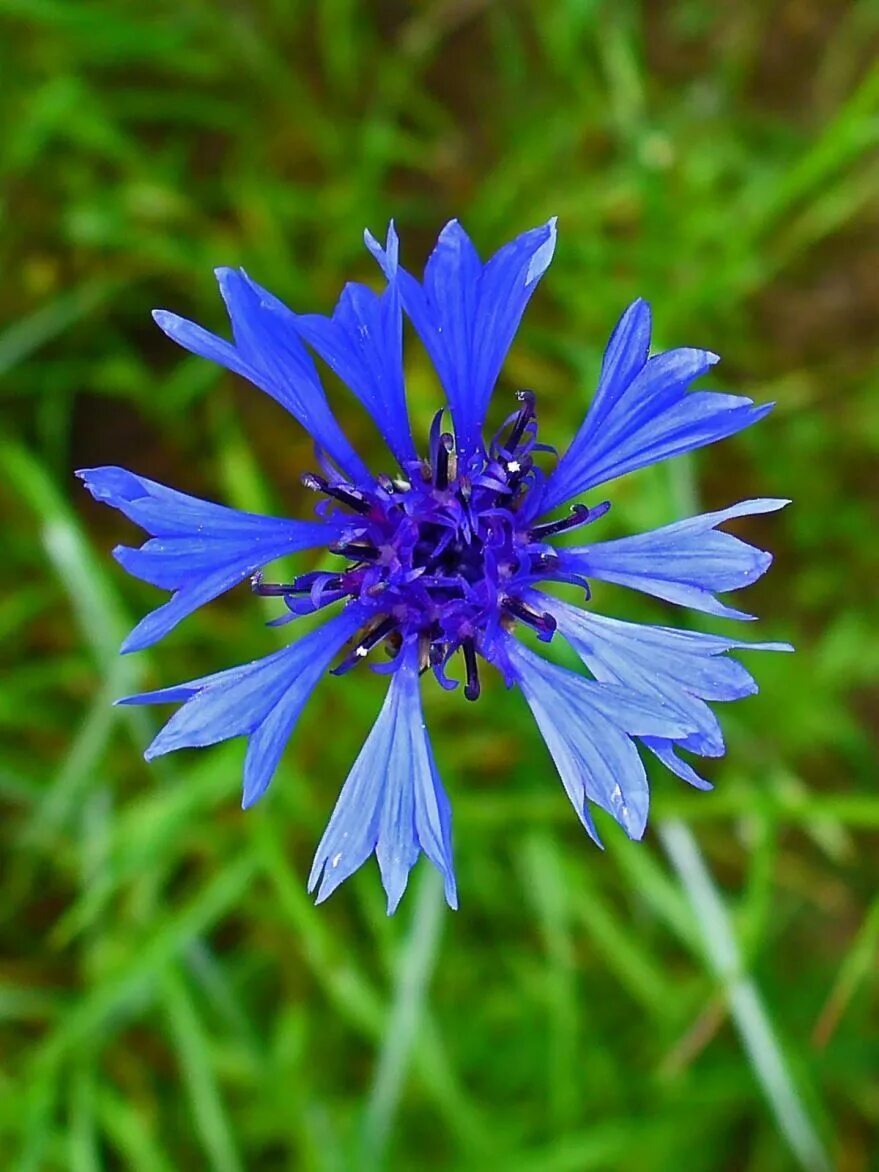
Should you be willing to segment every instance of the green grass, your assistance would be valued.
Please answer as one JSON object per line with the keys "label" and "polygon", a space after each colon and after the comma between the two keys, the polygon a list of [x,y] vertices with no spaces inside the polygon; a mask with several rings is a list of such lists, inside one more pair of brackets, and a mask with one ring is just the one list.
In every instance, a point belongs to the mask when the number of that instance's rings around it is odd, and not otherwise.
{"label": "green grass", "polygon": [[[879,1108],[876,753],[879,674],[875,469],[879,437],[879,360],[875,340],[879,186],[879,9],[874,1],[642,5],[627,0],[407,3],[171,0],[0,0],[2,231],[0,501],[4,547],[0,596],[0,801],[3,805],[0,892],[0,1153],[14,1172],[450,1169],[528,1172],[866,1169],[873,1165]],[[459,214],[484,251],[553,214],[560,215],[559,250],[508,362],[503,392],[522,384],[539,390],[542,433],[562,444],[582,416],[614,318],[639,293],[654,302],[658,345],[702,344],[724,355],[713,384],[779,402],[763,425],[686,464],[645,471],[616,485],[608,531],[628,531],[749,496],[793,496],[790,511],[742,523],[741,532],[777,552],[777,565],[748,598],[761,638],[791,639],[797,655],[751,658],[763,692],[721,713],[730,746],[707,796],[657,773],[651,830],[639,846],[603,823],[604,853],[584,841],[521,700],[495,684],[471,712],[454,696],[428,694],[428,717],[454,809],[461,912],[446,913],[433,875],[419,866],[398,917],[389,922],[372,865],[317,910],[303,889],[312,853],[342,780],[378,707],[382,682],[361,676],[321,686],[267,798],[246,816],[239,811],[240,744],[143,764],[156,713],[109,706],[125,690],[190,677],[269,652],[281,636],[261,625],[273,613],[244,592],[216,602],[147,654],[119,659],[118,642],[157,593],[124,577],[108,552],[131,528],[80,492],[72,468],[112,462],[238,506],[298,513],[310,448],[298,427],[260,394],[173,348],[149,322],[149,309],[163,305],[222,326],[211,267],[237,263],[297,307],[328,311],[344,279],[373,277],[360,235],[396,216],[407,262],[417,268],[443,220]],[[416,422],[427,425],[438,388],[414,346],[407,359]],[[669,610],[606,587],[595,604],[615,615],[668,620]],[[338,409],[357,444],[377,458],[378,445],[348,397]]]}

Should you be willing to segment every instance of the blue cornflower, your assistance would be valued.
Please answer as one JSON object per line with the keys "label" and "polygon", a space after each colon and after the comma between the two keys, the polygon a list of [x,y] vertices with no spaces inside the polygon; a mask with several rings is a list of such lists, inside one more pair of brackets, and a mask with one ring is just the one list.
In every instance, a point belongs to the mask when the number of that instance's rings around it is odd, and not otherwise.
{"label": "blue cornflower", "polygon": [[[780,509],[788,501],[759,498],[634,536],[556,548],[555,535],[591,525],[607,512],[610,503],[574,503],[566,516],[546,519],[560,506],[624,474],[726,437],[761,419],[772,407],[725,394],[689,389],[718,359],[708,351],[683,347],[649,357],[651,318],[648,304],[638,299],[624,312],[607,345],[596,394],[575,439],[548,473],[535,462],[535,454],[554,450],[538,442],[535,394],[519,390],[518,407],[486,445],[483,429],[491,395],[527,303],[552,258],[557,233],[554,220],[511,241],[484,264],[456,220],[444,227],[420,282],[400,266],[393,223],[383,248],[368,232],[364,239],[388,281],[380,295],[359,284],[347,284],[332,317],[296,314],[240,271],[220,269],[216,275],[232,322],[233,343],[165,310],[154,313],[160,328],[180,345],[241,375],[281,403],[314,437],[318,469],[302,479],[320,498],[314,520],[296,521],[245,513],[191,497],[115,466],[78,472],[93,496],[117,508],[151,536],[141,548],[118,547],[114,555],[128,572],[173,594],[134,628],[122,651],[151,646],[195,609],[248,578],[257,594],[277,596],[287,609],[276,624],[334,607],[323,626],[263,659],[120,702],[181,704],[146,751],[146,758],[246,735],[243,805],[248,807],[264,793],[314,686],[328,669],[340,676],[384,646],[390,658],[373,669],[391,675],[385,703],[345,783],[314,860],[308,886],[320,902],[375,852],[392,913],[421,850],[443,874],[447,903],[457,906],[449,804],[436,767],[422,712],[419,677],[429,670],[444,689],[457,688],[446,667],[461,652],[466,699],[480,696],[480,660],[491,663],[525,695],[581,823],[597,843],[589,802],[608,810],[635,840],[643,835],[648,811],[647,779],[638,744],[695,787],[710,788],[677,750],[711,758],[725,751],[721,729],[707,701],[729,701],[757,691],[751,675],[725,653],[746,647],[787,651],[782,643],[751,643],[685,630],[624,622],[577,608],[542,591],[551,583],[575,583],[589,596],[590,579],[618,583],[712,615],[750,618],[718,601],[717,593],[749,585],[768,569],[770,555],[717,528],[731,518]],[[446,394],[453,430],[436,413],[423,456],[410,433],[403,374],[401,321],[405,310],[432,360]],[[352,448],[329,407],[309,348],[351,388],[382,434],[398,465],[391,475],[372,473]],[[324,546],[336,564],[282,584],[264,581],[261,568],[289,552]],[[588,677],[549,662],[514,637],[524,626],[546,643],[559,634],[583,661]]]}

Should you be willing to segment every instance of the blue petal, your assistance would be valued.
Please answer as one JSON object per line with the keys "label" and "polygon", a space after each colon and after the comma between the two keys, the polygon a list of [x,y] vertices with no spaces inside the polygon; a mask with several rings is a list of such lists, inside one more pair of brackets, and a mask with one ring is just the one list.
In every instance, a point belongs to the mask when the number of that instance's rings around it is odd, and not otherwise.
{"label": "blue petal", "polygon": [[153,536],[140,549],[118,546],[113,554],[129,573],[158,587],[175,592],[172,599],[142,619],[123,644],[123,652],[137,651],[156,642],[194,610],[236,585],[263,566],[286,554],[329,543],[344,522],[326,521],[294,521],[241,512],[176,491],[121,468],[112,466],[81,470],[76,473],[95,499],[113,506]]}
{"label": "blue petal", "polygon": [[596,395],[574,440],[547,481],[541,507],[548,512],[574,496],[629,472],[720,440],[756,422],[771,410],[772,404],[757,406],[748,398],[710,392],[688,393],[690,384],[719,360],[712,352],[689,348],[676,349],[648,358],[651,323],[649,305],[639,299],[626,310],[611,337],[605,355]]}
{"label": "blue petal", "polygon": [[751,546],[730,534],[714,530],[716,526],[734,517],[776,511],[791,502],[780,499],[758,499],[741,503],[723,510],[690,518],[641,534],[587,546],[557,550],[560,570],[627,586],[677,604],[722,617],[749,619],[754,617],[724,605],[716,599],[715,592],[739,589],[751,584],[765,573],[772,561],[771,554]]}
{"label": "blue petal", "polygon": [[[705,756],[721,756],[725,748],[719,723],[705,700],[731,701],[757,692],[757,684],[741,664],[724,656],[727,651],[738,649],[791,651],[790,645],[782,643],[750,643],[691,631],[624,622],[589,612],[533,591],[526,600],[555,617],[557,628],[598,681],[616,684],[656,698],[688,720],[695,731],[680,741],[680,746]],[[652,749],[658,742],[654,739],[645,742]]]}
{"label": "blue petal", "polygon": [[641,738],[642,742],[657,758],[670,771],[695,788],[705,791],[713,789],[713,785],[696,772],[690,765],[679,758],[675,751],[675,743],[668,740],[647,737]]}
{"label": "blue petal", "polygon": [[294,416],[348,476],[357,481],[371,480],[368,469],[349,443],[330,410],[314,364],[294,328],[294,315],[278,300],[250,279],[243,271],[222,268],[215,271],[232,324],[234,345],[210,333],[199,326],[168,311],[155,310],[153,316],[162,331],[187,350],[220,364],[243,377],[270,395]]}
{"label": "blue petal", "polygon": [[408,419],[402,357],[402,311],[396,279],[397,238],[392,222],[388,229],[389,286],[380,296],[361,284],[347,284],[331,319],[315,314],[289,315],[299,334],[352,390],[370,414],[401,465],[417,459]]}
{"label": "blue petal", "polygon": [[125,698],[120,704],[183,703],[145,751],[147,760],[181,748],[206,746],[242,735],[249,738],[244,770],[243,807],[251,806],[265,791],[310,694],[340,648],[364,621],[365,613],[359,606],[351,606],[294,644],[264,658],[182,684]]}
{"label": "blue petal", "polygon": [[482,427],[494,386],[531,295],[551,261],[555,247],[556,231],[554,218],[545,225],[524,233],[503,247],[484,265],[469,238],[456,219],[445,226],[426,266],[423,285],[404,270],[396,268],[396,255],[381,249],[371,237],[366,241],[391,281],[395,275],[405,309],[437,369],[451,407],[458,447],[465,459],[482,448]]}
{"label": "blue petal", "polygon": [[634,840],[642,837],[646,823],[649,799],[646,773],[631,737],[644,736],[677,739],[692,730],[692,724],[657,698],[644,696],[627,688],[591,681],[545,660],[508,636],[504,645],[513,677],[525,696],[556,765],[564,787],[587,832],[599,842],[586,802],[593,801],[611,814]]}
{"label": "blue petal", "polygon": [[309,891],[318,890],[317,901],[322,902],[375,851],[388,901],[388,915],[394,912],[407,885],[409,873],[422,850],[444,877],[446,901],[453,908],[458,907],[452,856],[450,807],[437,771],[423,719],[418,676],[417,645],[411,645],[395,673],[381,711],[347,779],[317,851],[309,879]]}

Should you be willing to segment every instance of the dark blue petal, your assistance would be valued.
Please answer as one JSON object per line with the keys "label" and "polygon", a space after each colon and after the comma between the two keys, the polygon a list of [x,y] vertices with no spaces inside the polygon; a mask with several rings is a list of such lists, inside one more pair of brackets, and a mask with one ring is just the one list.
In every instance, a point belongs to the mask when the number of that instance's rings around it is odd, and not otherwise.
{"label": "dark blue petal", "polygon": [[593,682],[545,660],[508,636],[504,646],[513,675],[523,692],[554,761],[566,791],[587,832],[599,842],[586,803],[591,800],[610,813],[633,839],[641,838],[646,824],[649,799],[646,773],[632,739],[633,735],[677,739],[693,728],[688,721],[657,698],[645,696],[627,688]]}
{"label": "dark blue petal", "polygon": [[542,508],[548,512],[572,497],[629,472],[720,440],[754,423],[770,411],[773,404],[755,406],[750,399],[711,392],[688,393],[690,384],[719,360],[712,352],[689,348],[668,351],[648,359],[651,321],[648,303],[638,300],[627,309],[614,331],[607,348],[596,394],[576,437],[548,479],[542,500]]}
{"label": "dark blue petal", "polygon": [[206,746],[242,735],[249,738],[244,770],[243,806],[249,807],[265,792],[309,695],[337,652],[364,621],[365,613],[359,606],[351,606],[294,644],[264,658],[182,684],[125,698],[120,704],[183,703],[145,751],[147,760],[181,748]]}
{"label": "dark blue petal", "polygon": [[484,266],[464,229],[454,220],[445,226],[426,266],[423,286],[404,270],[396,268],[395,258],[369,238],[368,243],[390,279],[395,275],[405,311],[411,319],[441,378],[452,411],[458,446],[465,459],[482,448],[482,428],[491,395],[531,294],[552,260],[556,237],[555,218],[543,226],[524,233],[500,249]]}
{"label": "dark blue petal", "polygon": [[621,396],[647,362],[651,337],[651,312],[649,303],[639,298],[628,307],[612,332],[604,356],[597,390],[589,410],[590,430],[594,431],[610,415]]}
{"label": "dark blue petal", "polygon": [[766,572],[772,560],[771,554],[751,546],[730,534],[715,530],[715,526],[739,516],[776,511],[791,502],[781,499],[758,499],[741,503],[723,510],[690,518],[641,534],[587,546],[558,550],[559,566],[563,573],[573,573],[627,586],[677,604],[722,617],[749,619],[754,617],[724,605],[715,598],[716,592],[735,590],[751,584]]}
{"label": "dark blue petal", "polygon": [[443,875],[447,902],[453,908],[458,907],[452,856],[450,807],[437,771],[423,719],[418,674],[417,645],[412,645],[404,652],[405,657],[393,675],[384,705],[345,783],[317,851],[309,879],[309,891],[317,890],[317,902],[323,901],[375,851],[388,899],[388,915],[394,912],[407,885],[409,872],[422,850]]}
{"label": "dark blue petal", "polygon": [[169,311],[158,310],[152,315],[160,328],[177,343],[194,353],[218,363],[247,379],[274,398],[294,416],[349,477],[362,481],[371,479],[368,470],[341,430],[330,409],[313,362],[297,334],[294,315],[278,300],[250,279],[243,271],[222,268],[217,270],[217,278],[232,323],[234,345]]}
{"label": "dark blue petal", "polygon": [[77,472],[94,498],[114,507],[153,536],[140,549],[118,546],[113,555],[131,574],[158,587],[175,592],[174,597],[141,620],[122,645],[125,652],[143,649],[160,639],[187,615],[249,577],[259,568],[289,553],[330,543],[344,523],[333,519],[321,521],[294,521],[241,512],[176,491],[119,467],[101,467]]}
{"label": "dark blue petal", "polygon": [[[401,465],[418,458],[410,430],[406,403],[402,353],[402,310],[396,276],[397,236],[392,222],[388,230],[386,253],[388,257],[389,286],[380,296],[361,284],[347,284],[331,319],[315,314],[291,315],[299,334],[352,390],[370,414]],[[368,243],[375,243],[367,233]]]}

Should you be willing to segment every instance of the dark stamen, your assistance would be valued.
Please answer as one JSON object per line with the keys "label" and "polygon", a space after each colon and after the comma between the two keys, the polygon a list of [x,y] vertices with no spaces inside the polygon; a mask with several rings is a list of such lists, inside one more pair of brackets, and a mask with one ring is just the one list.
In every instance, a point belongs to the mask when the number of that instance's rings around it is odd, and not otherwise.
{"label": "dark stamen", "polygon": [[456,577],[437,575],[425,575],[420,576],[417,580],[419,585],[431,590],[435,589],[445,591],[456,591],[462,594],[466,594],[466,582],[460,577]]}
{"label": "dark stamen", "polygon": [[258,595],[267,597],[274,596],[281,596],[298,592],[294,583],[285,584],[281,583],[264,583],[262,573],[258,571],[251,576],[250,582],[252,592]]}
{"label": "dark stamen", "polygon": [[506,443],[507,450],[514,451],[521,439],[527,425],[535,415],[536,397],[533,391],[527,390],[521,390],[516,393],[517,399],[524,404],[514,423]]}
{"label": "dark stamen", "polygon": [[429,461],[435,465],[437,460],[438,449],[440,441],[442,422],[442,418],[445,410],[442,408],[435,413],[432,420],[429,432],[428,451]]}
{"label": "dark stamen", "polygon": [[319,579],[325,579],[323,588],[336,589],[341,588],[342,582],[341,577],[327,574],[319,571],[306,574],[290,583],[264,583],[261,571],[251,575],[251,589],[253,593],[266,597],[275,597],[298,594],[309,593]]}
{"label": "dark stamen", "polygon": [[330,496],[361,514],[369,513],[371,507],[370,503],[361,496],[353,491],[336,485],[332,485],[324,478],[312,473],[306,473],[300,478],[303,486],[317,492],[321,492]]}
{"label": "dark stamen", "polygon": [[471,701],[477,700],[480,694],[480,686],[475,646],[473,638],[463,640],[461,647],[465,663],[466,681],[464,692],[465,697]]}
{"label": "dark stamen", "polygon": [[399,621],[392,616],[388,616],[369,631],[354,648],[330,674],[338,676],[343,675],[352,668],[362,659],[366,657],[371,649],[397,629]]}
{"label": "dark stamen", "polygon": [[329,546],[329,551],[334,554],[357,561],[372,561],[380,556],[379,551],[369,544],[347,543],[336,543]]}
{"label": "dark stamen", "polygon": [[557,627],[557,622],[550,613],[536,611],[520,600],[505,596],[501,603],[502,607],[519,620],[530,626],[537,632],[540,639],[545,642],[550,642]]}
{"label": "dark stamen", "polygon": [[537,540],[541,540],[546,537],[576,528],[584,524],[592,522],[605,514],[610,507],[610,502],[604,502],[592,509],[580,503],[572,506],[570,516],[556,521],[536,526],[529,531],[529,538]]}
{"label": "dark stamen", "polygon": [[454,437],[449,433],[444,433],[440,438],[437,451],[434,481],[437,488],[442,490],[449,486],[450,458],[454,450]]}

